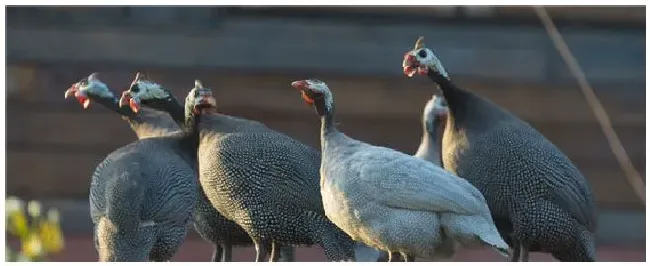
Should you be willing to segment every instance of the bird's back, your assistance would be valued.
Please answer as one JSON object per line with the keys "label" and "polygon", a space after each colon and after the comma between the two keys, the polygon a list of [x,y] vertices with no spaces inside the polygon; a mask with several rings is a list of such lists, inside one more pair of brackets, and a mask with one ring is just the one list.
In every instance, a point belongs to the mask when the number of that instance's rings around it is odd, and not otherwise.
{"label": "bird's back", "polygon": [[548,200],[553,202],[588,228],[595,228],[593,197],[586,180],[566,156],[554,145],[528,124],[517,119],[509,119],[500,121],[487,128],[464,135],[464,139],[458,136],[451,137],[446,134],[443,141],[443,160],[445,167],[460,176],[467,179],[484,194],[493,213],[498,217],[508,217],[508,204],[540,200]]}
{"label": "bird's back", "polygon": [[[195,201],[198,184],[191,164],[177,152],[178,145],[176,137],[159,137],[139,140],[122,147],[108,155],[95,171],[92,178],[90,196],[92,217],[94,217],[110,208],[107,204],[107,199],[125,188],[124,184],[131,184],[142,190],[145,196],[140,209],[140,216],[142,220],[164,221],[181,221],[187,218],[185,213],[192,209]],[[124,204],[137,204],[128,200],[124,199]]]}

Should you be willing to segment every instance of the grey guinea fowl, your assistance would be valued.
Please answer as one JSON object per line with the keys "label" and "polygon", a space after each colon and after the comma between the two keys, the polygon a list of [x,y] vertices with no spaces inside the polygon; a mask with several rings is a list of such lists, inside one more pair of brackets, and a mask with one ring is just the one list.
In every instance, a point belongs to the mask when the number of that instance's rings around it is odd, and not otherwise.
{"label": "grey guinea fowl", "polygon": [[[66,92],[66,98],[74,96],[84,108],[88,108],[92,100],[123,116],[129,123],[139,139],[150,137],[164,136],[181,132],[180,126],[185,120],[184,116],[176,117],[176,122],[168,113],[148,108],[140,108],[137,113],[127,106],[121,107],[117,104],[119,100],[104,83],[99,80],[95,72],[87,78],[78,82]],[[246,233],[235,223],[224,218],[210,203],[201,188],[198,188],[198,197],[193,214],[193,225],[196,232],[206,241],[214,246],[211,261],[232,261],[232,245],[249,245],[253,243]],[[280,260],[293,261],[291,251],[281,253]],[[135,80],[139,80],[143,75],[138,73]],[[171,139],[168,141],[176,141]]]}
{"label": "grey guinea fowl", "polygon": [[[232,221],[227,219],[214,208],[201,187],[193,216],[195,230],[202,238],[214,246],[214,251],[211,259],[213,262],[220,261],[227,262],[232,260],[232,246],[250,246],[253,242],[245,231],[238,225]],[[139,114],[148,108],[141,108],[141,105],[130,97],[130,93],[136,92],[142,88],[146,90],[151,87],[160,87],[161,90],[167,91],[156,83],[145,79],[144,75],[138,72],[128,91],[123,92],[123,97],[120,98],[121,104],[119,104],[131,112]],[[176,111],[168,112],[174,116],[174,121],[180,126],[185,126],[185,114],[182,106],[176,106]],[[279,257],[279,261],[294,261],[293,247],[286,246],[282,248]]]}
{"label": "grey guinea fowl", "polygon": [[[186,236],[186,228],[196,201],[198,184],[192,162],[195,161],[196,147],[187,144],[181,130],[175,134],[171,134],[160,137],[151,137],[150,133],[140,132],[149,137],[135,141],[112,152],[98,165],[93,174],[90,186],[90,213],[94,226],[95,244],[99,254],[99,261],[169,261]],[[116,107],[115,98],[103,83],[97,79],[97,75],[93,74],[86,79],[76,83],[66,92],[66,97],[74,95],[85,108],[89,106],[91,97],[110,108],[128,116],[126,112]],[[135,131],[144,130],[140,121],[131,124]],[[157,128],[162,132],[167,129]]]}
{"label": "grey guinea fowl", "polygon": [[[351,239],[333,224],[324,216],[318,188],[318,170],[319,154],[312,148],[268,128],[261,123],[216,113],[194,115],[190,119],[195,120],[200,132],[199,160],[200,180],[206,194],[212,203],[225,217],[234,221],[244,228],[255,244],[258,254],[256,261],[262,261],[268,249],[268,245],[272,244],[271,261],[277,261],[277,245],[321,244],[329,260],[348,260],[354,258]],[[173,95],[166,89],[159,87],[139,87],[137,91],[130,90],[129,101],[172,112],[180,105]],[[203,88],[195,89],[187,97],[193,97],[193,92],[208,90]],[[191,108],[187,107],[185,113],[192,114]]]}
{"label": "grey guinea fowl", "polygon": [[492,220],[489,210],[481,193],[468,182],[451,174],[440,167],[421,159],[388,148],[375,146],[353,139],[338,131],[334,125],[333,110],[333,96],[325,82],[313,79],[292,82],[292,86],[300,91],[304,100],[309,104],[314,106],[321,119],[321,193],[326,214],[333,222],[356,240],[373,247],[391,253],[400,253],[407,261],[415,257],[430,258],[451,256],[454,250],[453,242],[447,241],[446,235],[450,235],[458,242],[470,245],[479,242],[507,254],[509,247],[501,238]]}
{"label": "grey guinea fowl", "polygon": [[549,252],[557,259],[563,261],[595,261],[595,240],[596,220],[594,199],[590,187],[582,174],[562,152],[534,128],[514,115],[488,100],[467,90],[457,87],[450,79],[441,62],[431,50],[424,47],[423,38],[419,38],[414,49],[406,53],[403,63],[405,75],[412,76],[417,72],[428,77],[438,85],[449,107],[450,112],[443,137],[442,160],[445,168],[468,180],[478,188],[486,197],[497,226],[503,235],[508,235],[515,250],[511,259],[527,261],[529,251]]}
{"label": "grey guinea fowl", "polygon": [[[433,163],[439,166],[442,166],[440,153],[442,136],[448,113],[448,109],[443,98],[435,95],[426,104],[423,112],[422,123],[423,131],[421,141],[417,151],[414,156]],[[449,242],[444,243],[443,245],[448,245],[449,251],[455,250],[455,244],[452,239],[448,239]],[[383,253],[379,261],[387,261],[389,257],[387,253]],[[401,255],[398,253],[391,254],[393,259]]]}

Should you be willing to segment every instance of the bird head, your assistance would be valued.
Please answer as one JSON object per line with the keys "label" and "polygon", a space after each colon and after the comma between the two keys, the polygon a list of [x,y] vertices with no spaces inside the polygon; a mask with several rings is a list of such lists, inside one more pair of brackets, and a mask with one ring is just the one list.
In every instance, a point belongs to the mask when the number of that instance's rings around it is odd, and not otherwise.
{"label": "bird head", "polygon": [[448,75],[441,62],[432,50],[429,49],[424,46],[424,37],[419,37],[415,45],[414,49],[405,53],[403,61],[403,73],[409,77],[412,77],[416,72],[421,75],[427,75],[429,71],[434,71],[444,77],[448,79]]}
{"label": "bird head", "polygon": [[123,91],[119,103],[120,107],[128,105],[133,112],[137,113],[140,109],[142,104],[146,105],[154,109],[164,111],[168,105],[176,103],[171,92],[154,82],[146,79],[142,73],[137,73],[128,90]]}
{"label": "bird head", "polygon": [[92,73],[87,77],[73,84],[70,88],[65,91],[65,98],[75,97],[79,103],[84,109],[88,108],[92,99],[114,99],[115,97],[106,84],[100,81],[98,73]]}
{"label": "bird head", "polygon": [[315,79],[309,79],[305,80],[300,80],[292,82],[291,85],[293,88],[297,89],[301,92],[302,98],[309,106],[314,106],[319,114],[322,115],[326,112],[331,111],[333,103],[333,99],[332,94],[327,84],[322,81]]}
{"label": "bird head", "polygon": [[203,114],[216,113],[217,104],[215,98],[212,93],[211,89],[203,87],[202,81],[195,80],[194,88],[189,92],[185,100],[185,112],[186,116],[193,115],[191,114],[198,115]]}

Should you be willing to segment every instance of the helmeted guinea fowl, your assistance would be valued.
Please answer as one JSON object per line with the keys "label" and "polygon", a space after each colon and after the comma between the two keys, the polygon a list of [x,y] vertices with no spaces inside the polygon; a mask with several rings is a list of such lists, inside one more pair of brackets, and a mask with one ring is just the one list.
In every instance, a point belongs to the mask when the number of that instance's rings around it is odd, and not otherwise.
{"label": "helmeted guinea fowl", "polygon": [[[160,137],[149,136],[126,145],[109,154],[97,167],[92,176],[89,199],[91,218],[94,224],[95,244],[99,254],[99,261],[169,261],[186,236],[186,228],[196,201],[198,186],[193,162],[196,161],[196,146],[189,145],[180,132]],[[75,84],[66,92],[66,96],[74,95],[85,108],[89,105],[89,98],[99,94],[105,97],[94,98],[106,103],[108,107],[118,111],[110,103],[112,93],[97,79],[96,75],[91,75],[87,78]]]}
{"label": "helmeted guinea fowl", "polygon": [[[423,113],[422,122],[423,132],[421,141],[417,151],[414,156],[441,166],[441,155],[440,157],[441,141],[443,132],[446,118],[447,118],[448,110],[443,98],[435,95],[426,103]],[[455,250],[455,244],[453,239],[448,239],[445,243],[449,257]],[[387,261],[389,257],[387,253],[383,253],[379,261]],[[400,254],[398,253],[391,254],[394,260],[395,257],[400,258]]]}
{"label": "helmeted guinea fowl", "polygon": [[[441,166],[441,158],[440,154],[441,144],[441,140],[444,128],[446,117],[448,113],[448,109],[442,97],[436,96],[434,95],[427,103],[425,106],[422,119],[423,132],[420,144],[416,153],[414,156]],[[378,261],[388,261],[389,257],[388,253],[382,252]],[[394,260],[397,259],[403,259],[399,253],[394,253],[389,256]],[[450,254],[456,247],[448,246],[449,250]],[[447,242],[446,245],[455,245],[454,242]],[[450,239],[449,241],[454,241]]]}
{"label": "helmeted guinea fowl", "polygon": [[481,193],[468,182],[429,162],[388,148],[375,146],[353,139],[338,131],[334,124],[333,96],[325,82],[313,80],[294,81],[291,85],[302,93],[302,97],[308,104],[313,105],[321,119],[321,192],[327,217],[354,239],[370,246],[391,253],[398,252],[409,262],[415,257],[429,258],[446,257],[453,253],[455,245],[443,245],[443,243],[453,243],[444,239],[448,236],[461,243],[469,245],[479,244],[491,247],[503,254],[507,254],[509,247],[499,235],[490,215],[489,210]]}
{"label": "helmeted guinea fowl", "polygon": [[[214,246],[214,251],[211,260],[215,262],[220,261],[226,262],[232,260],[232,246],[248,246],[253,244],[252,240],[244,230],[238,225],[232,221],[227,219],[214,208],[201,187],[193,216],[195,230],[202,238]],[[151,87],[159,87],[159,84],[146,80],[142,74],[138,73],[130,87],[134,92],[142,88],[146,90]],[[293,261],[293,247],[286,246],[281,249],[279,256],[279,261]],[[182,107],[178,106],[177,112],[169,112],[175,116],[174,120],[180,127],[185,126],[186,115],[183,111]],[[136,102],[127,108],[126,102],[119,108],[126,108],[129,112],[137,114],[149,108],[141,108]],[[128,91],[124,91],[127,95],[121,99],[125,101],[129,99]],[[168,112],[163,112],[166,116]]]}
{"label": "helmeted guinea fowl", "polygon": [[[183,125],[185,120],[184,116],[176,117],[176,122],[168,113],[148,108],[143,108],[134,113],[128,106],[119,107],[119,100],[110,90],[107,85],[98,79],[97,73],[93,73],[89,77],[74,84],[65,94],[66,98],[74,96],[84,108],[88,108],[92,100],[123,116],[130,124],[133,130],[140,139],[150,137],[164,136],[181,132],[179,125]],[[198,197],[193,214],[193,223],[195,231],[206,241],[215,246],[211,259],[213,261],[232,261],[232,245],[248,245],[253,244],[246,232],[233,222],[224,218],[211,204],[200,187],[198,188]],[[280,254],[280,261],[293,261],[291,247]],[[139,80],[144,76],[138,73],[135,80]],[[174,138],[168,141],[176,141]]]}
{"label": "helmeted guinea fowl", "polygon": [[128,122],[132,129],[139,139],[150,137],[162,136],[177,133],[181,131],[176,122],[167,113],[149,108],[145,108],[136,114],[128,108],[120,108],[118,104],[119,98],[102,82],[98,79],[98,73],[93,73],[86,78],[72,85],[65,93],[65,98],[75,97],[85,110],[90,106],[91,101],[97,102],[110,110],[123,116]]}
{"label": "helmeted guinea fowl", "polygon": [[[277,245],[321,244],[329,260],[354,260],[353,241],[325,217],[319,192],[318,173],[319,155],[316,150],[285,135],[270,129],[261,123],[214,112],[207,113],[201,112],[212,109],[199,106],[196,113],[190,118],[196,125],[194,135],[200,136],[199,155],[199,179],[209,199],[221,214],[241,225],[252,239],[258,252],[256,261],[263,261],[268,245],[272,244],[271,261],[277,260]],[[131,88],[127,95],[129,104],[137,107],[141,103],[157,109],[177,113],[178,102],[170,92],[161,87],[144,87],[137,86]],[[196,87],[190,93],[186,101],[195,95],[212,99],[211,90],[203,88],[197,80]],[[185,113],[192,113],[190,108],[186,106]]]}
{"label": "helmeted guinea fowl", "polygon": [[594,235],[596,228],[596,222],[594,198],[587,182],[581,173],[561,151],[530,125],[487,99],[455,85],[450,79],[441,62],[431,50],[424,47],[423,38],[419,38],[414,49],[406,53],[403,64],[405,74],[412,77],[416,72],[426,75],[439,86],[450,110],[443,137],[442,160],[445,168],[468,180],[484,194],[499,229],[504,235],[508,235],[515,251],[510,259],[528,261],[528,251],[542,251],[551,253],[556,259],[563,261],[595,261]]}

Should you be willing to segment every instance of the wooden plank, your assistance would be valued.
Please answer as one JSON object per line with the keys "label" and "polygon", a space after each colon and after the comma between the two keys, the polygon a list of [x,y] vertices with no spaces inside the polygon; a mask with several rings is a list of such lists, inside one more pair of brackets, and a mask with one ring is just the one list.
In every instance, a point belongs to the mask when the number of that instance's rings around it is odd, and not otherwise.
{"label": "wooden plank", "polygon": [[[437,93],[430,82],[424,79],[361,77],[346,77],[338,75],[323,75],[322,79],[327,81],[335,95],[338,114],[373,115],[419,115],[421,109],[432,93]],[[533,121],[591,122],[596,121],[592,111],[588,108],[580,91],[576,88],[555,88],[548,85],[520,84],[466,80],[460,79],[460,85],[488,98],[526,120]],[[196,76],[215,89],[221,108],[248,108],[271,109],[279,111],[306,112],[300,99],[288,85],[294,78],[288,75],[250,75],[242,74],[200,75]],[[645,104],[642,98],[624,95],[614,91],[597,93],[614,125],[645,124]],[[36,84],[34,89],[28,93],[16,95],[11,99],[37,104],[45,102],[61,104],[63,101],[60,95],[70,85],[60,80],[57,85]],[[148,74],[158,82],[170,88],[181,100],[186,95],[189,79],[173,75],[165,71],[153,72]],[[127,80],[121,71],[118,79],[108,76],[105,81],[109,84],[127,84]],[[124,87],[112,85],[116,88]],[[60,86],[60,90],[53,89]]]}
{"label": "wooden plank", "polygon": [[92,172],[96,166],[105,156],[101,154],[60,154],[44,153],[22,152],[7,152],[7,194],[28,198],[57,198],[74,197],[78,198],[87,196]]}
{"label": "wooden plank", "polygon": [[[641,22],[645,21],[645,7],[641,6],[582,6],[578,7],[574,6],[545,6],[546,10],[552,18],[559,19],[563,19],[577,21],[590,20],[594,20],[618,22]],[[496,7],[495,10],[500,16],[521,17],[535,17],[536,15],[530,6],[505,6],[501,7]]]}
{"label": "wooden plank", "polygon": [[120,143],[125,144],[136,139],[135,135],[130,128],[127,122],[121,120],[120,116],[110,113],[85,113],[82,111],[76,114],[56,113],[42,113],[22,116],[18,119],[8,121],[7,130],[7,142],[30,143],[52,143],[64,145],[95,145],[116,144],[115,146]]}

